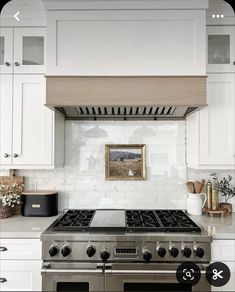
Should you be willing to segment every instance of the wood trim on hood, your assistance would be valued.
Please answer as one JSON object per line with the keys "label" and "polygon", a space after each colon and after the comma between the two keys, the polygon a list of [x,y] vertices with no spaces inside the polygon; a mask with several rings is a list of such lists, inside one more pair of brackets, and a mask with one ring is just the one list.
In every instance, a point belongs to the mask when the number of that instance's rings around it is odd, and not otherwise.
{"label": "wood trim on hood", "polygon": [[182,106],[199,107],[206,106],[206,76],[46,76],[46,105],[53,107],[88,106],[163,106]]}

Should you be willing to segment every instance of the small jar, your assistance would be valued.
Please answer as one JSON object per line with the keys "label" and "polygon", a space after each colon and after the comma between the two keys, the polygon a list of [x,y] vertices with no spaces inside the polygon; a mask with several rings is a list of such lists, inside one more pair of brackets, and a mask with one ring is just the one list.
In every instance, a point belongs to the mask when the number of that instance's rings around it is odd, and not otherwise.
{"label": "small jar", "polygon": [[219,205],[219,201],[218,190],[215,188],[213,188],[212,191],[212,196],[211,200],[212,206],[212,210],[218,210]]}

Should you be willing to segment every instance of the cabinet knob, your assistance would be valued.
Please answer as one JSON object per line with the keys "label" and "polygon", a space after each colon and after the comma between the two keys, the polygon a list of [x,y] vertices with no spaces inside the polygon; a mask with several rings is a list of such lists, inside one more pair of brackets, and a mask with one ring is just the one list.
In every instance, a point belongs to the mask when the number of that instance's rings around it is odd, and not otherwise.
{"label": "cabinet knob", "polygon": [[15,158],[17,158],[19,155],[15,153],[13,156]]}
{"label": "cabinet knob", "polygon": [[7,281],[7,279],[5,278],[0,278],[0,283],[3,283]]}
{"label": "cabinet knob", "polygon": [[7,251],[7,248],[3,246],[0,246],[0,252],[5,251]]}
{"label": "cabinet knob", "polygon": [[8,158],[9,156],[8,152],[7,154],[6,152],[4,155],[4,158]]}
{"label": "cabinet knob", "polygon": [[5,66],[10,66],[10,63],[9,62],[5,62]]}
{"label": "cabinet knob", "polygon": [[20,63],[19,62],[15,62],[15,66],[20,66]]}

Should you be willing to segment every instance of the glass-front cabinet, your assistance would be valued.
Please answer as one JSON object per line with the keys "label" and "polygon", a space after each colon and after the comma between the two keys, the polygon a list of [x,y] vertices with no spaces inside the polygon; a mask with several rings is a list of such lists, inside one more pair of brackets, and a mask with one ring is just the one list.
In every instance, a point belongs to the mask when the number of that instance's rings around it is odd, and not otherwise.
{"label": "glass-front cabinet", "polygon": [[44,73],[45,71],[45,28],[18,28],[14,30],[14,73]]}
{"label": "glass-front cabinet", "polygon": [[207,73],[217,72],[216,73],[222,72],[231,73],[235,72],[235,30],[234,26],[207,26]]}
{"label": "glass-front cabinet", "polygon": [[13,47],[13,29],[11,28],[0,28],[0,73],[12,73],[12,65]]}
{"label": "glass-front cabinet", "polygon": [[0,73],[17,73],[21,74],[28,73],[45,73],[45,36],[46,32],[45,28],[0,28]]}

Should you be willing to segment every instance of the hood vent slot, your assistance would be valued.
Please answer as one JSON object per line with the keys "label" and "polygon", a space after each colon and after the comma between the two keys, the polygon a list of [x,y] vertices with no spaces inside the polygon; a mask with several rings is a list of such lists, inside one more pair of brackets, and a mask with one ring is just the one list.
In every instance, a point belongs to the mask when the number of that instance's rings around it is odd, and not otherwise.
{"label": "hood vent slot", "polygon": [[130,106],[119,106],[115,107],[105,106],[94,106],[90,107],[86,106],[78,106],[74,107],[68,107],[60,108],[62,107],[55,108],[64,115],[66,119],[89,120],[94,120],[98,119],[102,120],[109,119],[122,119],[126,120],[135,119],[165,119],[174,117],[175,119],[179,119],[183,118],[190,112],[196,109],[196,107],[192,108],[185,107],[167,106],[136,106],[138,107]]}

